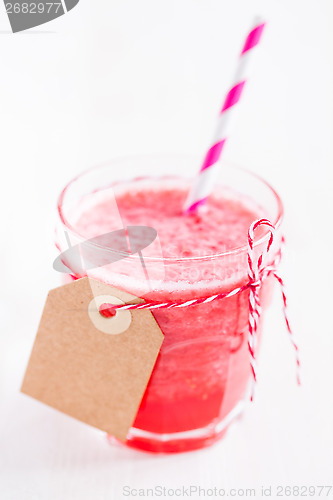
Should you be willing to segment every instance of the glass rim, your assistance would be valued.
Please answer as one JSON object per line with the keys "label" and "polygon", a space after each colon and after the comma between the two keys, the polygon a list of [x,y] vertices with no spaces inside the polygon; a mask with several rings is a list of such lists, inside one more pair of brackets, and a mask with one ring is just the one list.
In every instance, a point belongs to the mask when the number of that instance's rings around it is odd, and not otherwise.
{"label": "glass rim", "polygon": [[[140,159],[142,160],[146,158],[152,159],[156,158],[156,160],[168,157],[173,158],[177,157],[187,159],[193,158],[193,155],[185,155],[172,154],[148,154],[121,156],[99,164],[86,169],[69,181],[62,190],[57,201],[57,210],[61,223],[77,238],[87,241],[86,237],[78,232],[65,217],[63,209],[64,198],[72,185],[81,178],[90,173],[115,164],[122,161],[134,161]],[[171,262],[202,261],[215,259],[228,256],[233,256],[248,252],[248,245],[246,244],[218,253],[200,256],[182,257],[164,257],[144,256],[145,260],[159,262]],[[247,174],[258,181],[270,191],[277,203],[277,215],[272,223],[276,230],[280,229],[284,214],[283,204],[281,199],[276,190],[264,178],[248,169],[240,166],[233,162],[220,160],[218,163],[222,163],[239,171]],[[157,178],[176,178],[189,179],[191,177],[171,175],[147,175],[132,177],[132,180],[139,180]],[[268,230],[263,236],[254,239],[254,249],[268,240],[270,234]],[[117,254],[126,257],[136,258],[140,260],[140,256],[135,254],[129,254],[116,251]],[[102,246],[95,243],[91,243],[93,248],[107,250],[113,252],[111,248]],[[126,181],[115,181],[112,185],[116,185]]]}

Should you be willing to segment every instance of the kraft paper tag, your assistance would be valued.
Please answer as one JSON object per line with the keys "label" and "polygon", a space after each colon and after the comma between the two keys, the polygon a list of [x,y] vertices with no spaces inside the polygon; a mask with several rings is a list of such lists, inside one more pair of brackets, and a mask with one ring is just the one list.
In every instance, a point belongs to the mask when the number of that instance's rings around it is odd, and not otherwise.
{"label": "kraft paper tag", "polygon": [[83,278],[50,291],[45,306],[34,345],[22,385],[22,392],[64,413],[104,431],[124,441],[133,423],[152,371],[164,337],[151,312],[147,310],[119,311],[114,317],[106,318],[99,313],[99,308],[102,303],[141,303],[143,300],[90,278]]}

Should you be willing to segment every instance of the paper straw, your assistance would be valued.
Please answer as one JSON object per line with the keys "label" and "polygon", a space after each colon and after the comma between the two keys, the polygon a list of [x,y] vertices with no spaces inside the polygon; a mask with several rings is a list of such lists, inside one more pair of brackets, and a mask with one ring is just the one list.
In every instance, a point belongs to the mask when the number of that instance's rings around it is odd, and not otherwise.
{"label": "paper straw", "polygon": [[218,163],[225,145],[226,141],[229,136],[232,123],[237,105],[240,101],[245,84],[248,78],[248,69],[255,47],[259,44],[265,23],[262,19],[256,17],[250,31],[247,36],[239,58],[237,67],[234,79],[230,89],[226,96],[218,119],[216,128],[211,147],[207,152],[200,170],[190,191],[184,207],[184,213],[188,214],[196,211],[198,207],[204,204],[214,188],[218,174]]}

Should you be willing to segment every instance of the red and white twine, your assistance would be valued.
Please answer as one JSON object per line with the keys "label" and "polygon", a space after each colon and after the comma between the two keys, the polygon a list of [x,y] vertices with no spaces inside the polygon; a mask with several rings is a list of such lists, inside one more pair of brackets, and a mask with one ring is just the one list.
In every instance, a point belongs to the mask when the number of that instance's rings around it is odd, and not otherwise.
{"label": "red and white twine", "polygon": [[[139,304],[127,304],[123,305],[103,304],[100,311],[103,316],[108,317],[114,316],[115,312],[127,310],[136,310],[147,309],[151,310],[160,309],[184,308],[200,304],[206,304],[218,300],[229,298],[248,289],[249,291],[248,349],[249,349],[251,369],[254,383],[257,381],[256,357],[257,337],[258,326],[261,314],[260,297],[259,293],[263,282],[267,277],[271,275],[275,277],[280,286],[283,302],[283,310],[285,322],[290,339],[295,351],[297,374],[297,381],[300,385],[300,366],[299,349],[294,337],[290,324],[287,312],[287,300],[283,281],[277,272],[277,267],[281,259],[282,249],[280,248],[273,262],[269,265],[264,263],[274,240],[275,228],[268,219],[260,219],[252,223],[248,231],[248,250],[247,254],[248,270],[248,281],[245,285],[236,288],[226,293],[221,293],[206,297],[184,301],[170,302],[158,302],[152,301]],[[262,254],[256,260],[254,252],[254,234],[256,229],[261,226],[266,226],[270,233],[269,239],[266,247]],[[253,399],[254,384],[253,384],[251,399]]]}

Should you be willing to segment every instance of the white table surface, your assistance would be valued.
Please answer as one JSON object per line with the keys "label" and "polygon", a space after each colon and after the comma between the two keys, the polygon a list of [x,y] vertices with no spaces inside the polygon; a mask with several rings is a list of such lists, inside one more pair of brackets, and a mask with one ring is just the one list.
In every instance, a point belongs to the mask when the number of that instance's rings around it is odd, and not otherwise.
{"label": "white table surface", "polygon": [[[0,11],[1,76],[0,81],[1,182],[0,187],[1,231],[0,354],[0,500],[75,500],[124,499],[125,486],[135,489],[162,486],[169,488],[194,485],[209,488],[256,488],[256,498],[261,496],[261,486],[272,486],[271,498],[276,498],[277,486],[333,484],[333,440],[332,199],[332,105],[333,7],[330,0],[257,1],[185,0],[162,2],[150,0],[100,0],[96,3],[84,0],[67,15],[43,27],[15,35],[11,34],[3,7]],[[66,182],[88,166],[120,155],[147,152],[203,152],[208,145],[214,119],[233,72],[235,59],[249,21],[257,11],[269,19],[263,46],[257,56],[236,129],[227,147],[226,157],[265,176],[281,194],[286,208],[285,226],[288,248],[282,269],[287,282],[292,323],[300,343],[303,366],[303,388],[296,388],[294,360],[281,313],[281,298],[277,292],[266,320],[260,363],[260,377],[256,401],[222,441],[208,449],[179,455],[155,456],[108,444],[103,434],[18,393],[48,288],[57,286],[59,278],[52,269],[54,212],[57,195]]]}

